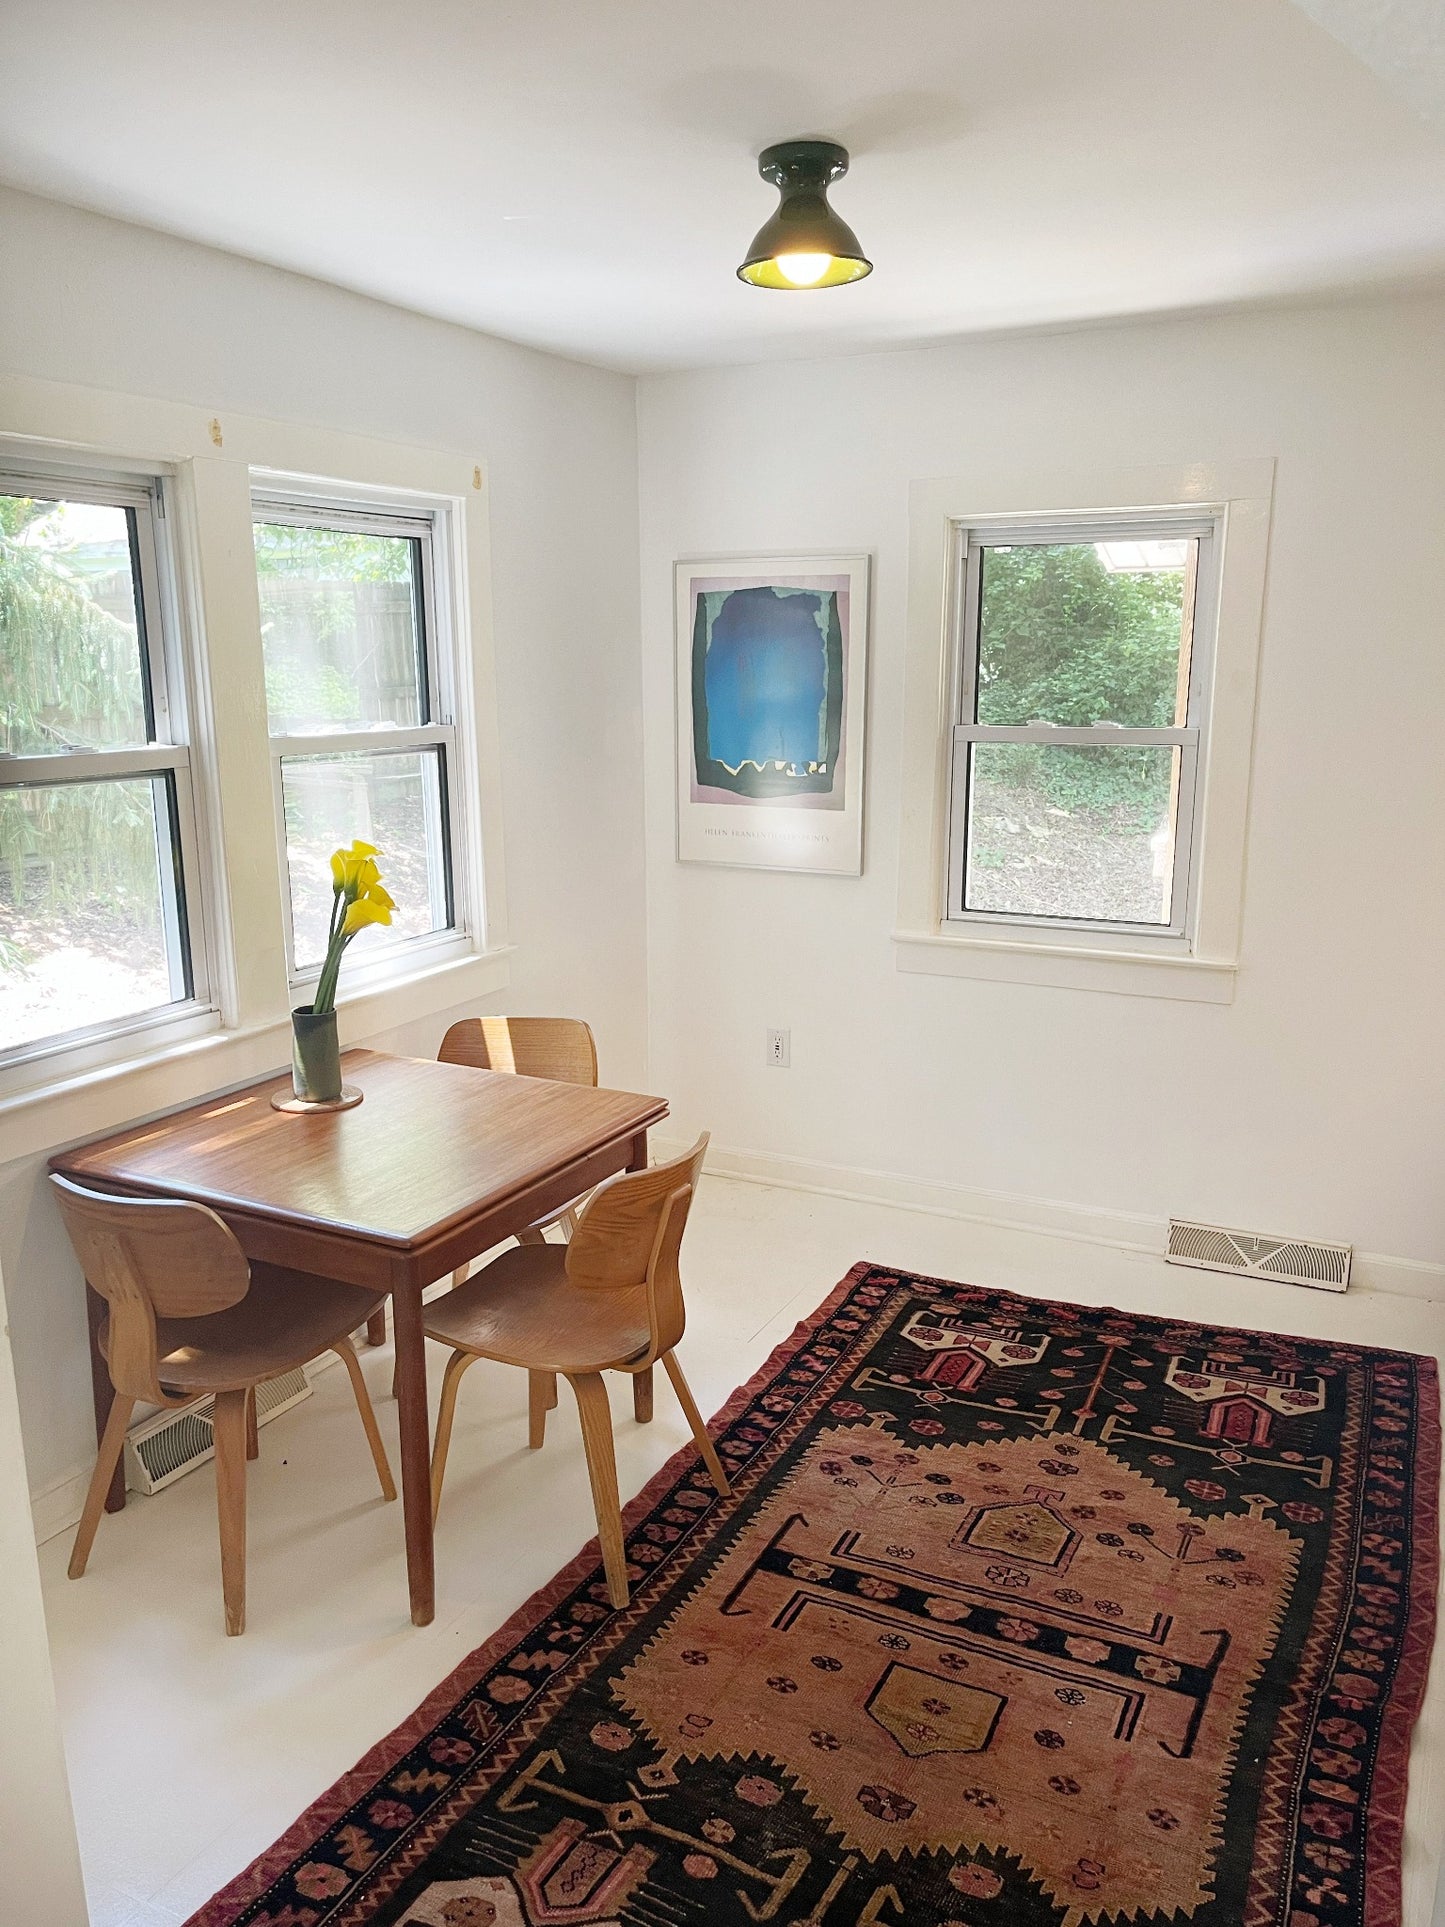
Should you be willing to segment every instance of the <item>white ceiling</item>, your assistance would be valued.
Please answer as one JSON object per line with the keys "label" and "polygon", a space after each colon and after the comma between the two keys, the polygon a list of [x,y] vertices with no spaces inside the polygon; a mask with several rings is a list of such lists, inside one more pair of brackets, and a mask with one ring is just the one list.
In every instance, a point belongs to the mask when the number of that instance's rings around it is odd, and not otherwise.
{"label": "white ceiling", "polygon": [[1441,132],[1445,134],[1445,9],[1440,0],[1293,0],[1303,10],[1369,65]]}
{"label": "white ceiling", "polygon": [[[422,311],[603,364],[634,370],[862,349],[982,330],[1240,303],[1445,274],[1445,144],[1377,75],[1286,0],[466,0],[6,0],[0,80],[0,180],[285,266]],[[876,263],[873,277],[851,288],[783,295],[740,285],[732,271],[774,200],[754,171],[762,145],[806,133],[842,139],[855,163],[833,197]],[[1325,16],[1341,0],[1300,0]]]}

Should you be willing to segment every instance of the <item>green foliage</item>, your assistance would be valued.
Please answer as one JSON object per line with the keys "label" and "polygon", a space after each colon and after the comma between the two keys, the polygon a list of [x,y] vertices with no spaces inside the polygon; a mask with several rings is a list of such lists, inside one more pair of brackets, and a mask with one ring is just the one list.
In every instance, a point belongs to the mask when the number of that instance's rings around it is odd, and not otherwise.
{"label": "green foliage", "polygon": [[48,510],[51,505],[30,498],[0,495],[0,537],[13,539],[26,526]]}
{"label": "green foliage", "polygon": [[93,579],[83,572],[73,551],[60,546],[28,543],[21,539],[25,530],[52,511],[54,504],[0,495],[0,749],[11,754],[39,753],[72,747],[100,747],[143,740],[144,713],[139,650],[134,629],[95,600]]}
{"label": "green foliage", "polygon": [[354,720],[359,712],[359,697],[355,680],[331,664],[315,665],[270,657],[265,663],[265,680],[269,715],[284,725],[290,718],[304,718],[310,723],[344,723]]}
{"label": "green foliage", "polygon": [[[1107,723],[1144,728],[1174,725],[1184,572],[1110,573],[1091,542],[989,549],[984,560],[979,662],[979,722],[1014,727],[1037,721],[1079,726]],[[1002,745],[990,758],[995,779],[1042,792],[1058,808],[1122,809],[1150,828],[1157,819],[1161,753],[1155,749]]]}
{"label": "green foliage", "polygon": [[[25,541],[25,532],[54,511],[54,502],[0,495],[0,749],[11,754],[33,754],[134,743],[146,737],[140,654],[135,630],[96,600],[121,570],[72,543]],[[0,791],[0,877],[16,909],[52,909],[98,903],[129,921],[154,922],[156,844],[148,783],[54,785]]]}
{"label": "green foliage", "polygon": [[258,522],[253,527],[258,577],[291,576],[306,579],[409,581],[410,572],[410,540],[404,537],[388,537],[316,527]]}
{"label": "green foliage", "polygon": [[1116,826],[1152,833],[1158,826],[1162,807],[1167,799],[1167,775],[1161,794],[1161,774],[1168,752],[1156,748],[1071,746],[1052,747],[1030,743],[989,744],[988,775],[998,785],[1030,791],[1047,804],[1070,811],[1113,812],[1118,818]]}
{"label": "green foliage", "polygon": [[[373,624],[379,611],[400,608],[406,632],[412,581],[412,540],[325,528],[258,522],[253,531],[265,653],[268,712],[277,731],[363,721],[367,713],[363,684],[374,690],[379,668],[370,659],[374,641],[363,641],[359,625],[364,614]],[[402,662],[403,681],[410,676],[410,665]]]}
{"label": "green foliage", "polygon": [[116,782],[63,784],[0,791],[0,877],[9,884],[16,910],[32,914],[95,908],[104,912],[107,923],[154,935],[159,905],[154,804],[150,778],[132,778]]}

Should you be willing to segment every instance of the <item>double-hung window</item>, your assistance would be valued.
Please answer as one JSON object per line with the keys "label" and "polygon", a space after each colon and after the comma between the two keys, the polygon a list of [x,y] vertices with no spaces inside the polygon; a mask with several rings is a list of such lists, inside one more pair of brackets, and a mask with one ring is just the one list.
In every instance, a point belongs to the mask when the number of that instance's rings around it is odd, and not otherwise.
{"label": "double-hung window", "polygon": [[956,639],[946,918],[956,926],[1005,924],[1113,932],[1184,941],[1191,929],[1193,863],[1209,693],[1219,542],[1213,517],[1178,510],[980,525],[959,530],[954,615]]}
{"label": "double-hung window", "polygon": [[79,1047],[105,1052],[111,1039],[161,1023],[213,1023],[209,1008],[196,823],[163,477],[43,465],[0,470],[0,1065]]}
{"label": "double-hung window", "polygon": [[396,904],[392,927],[369,926],[354,939],[347,978],[353,982],[415,965],[423,954],[465,931],[461,865],[455,858],[456,651],[445,511],[419,513],[370,499],[318,500],[262,490],[253,496],[254,538],[275,801],[286,883],[284,898],[288,966],[293,989],[312,983],[324,957],[332,899],[328,855],[358,838],[380,849],[385,883]]}

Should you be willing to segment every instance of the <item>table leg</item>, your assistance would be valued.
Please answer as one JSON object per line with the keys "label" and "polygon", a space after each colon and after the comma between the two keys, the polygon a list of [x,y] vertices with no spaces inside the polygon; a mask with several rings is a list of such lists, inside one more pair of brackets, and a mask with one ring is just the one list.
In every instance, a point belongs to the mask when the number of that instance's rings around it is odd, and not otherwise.
{"label": "table leg", "polygon": [[[632,1384],[635,1419],[640,1423],[650,1422],[653,1412],[653,1368],[649,1366],[633,1375]],[[633,1138],[627,1171],[644,1171],[648,1166],[648,1144],[647,1133],[644,1129]]]}
{"label": "table leg", "polygon": [[[99,1337],[107,1312],[106,1300],[86,1283],[88,1335],[97,1442],[103,1437],[115,1394],[105,1360],[100,1350]],[[105,1500],[105,1511],[117,1512],[127,1504],[123,1455],[118,1459]]]}
{"label": "table leg", "polygon": [[384,1306],[367,1320],[366,1329],[368,1344],[373,1347],[384,1345],[386,1341],[386,1322]]}
{"label": "table leg", "polygon": [[427,1401],[425,1342],[420,1291],[411,1285],[399,1285],[392,1294],[403,1504],[412,1621],[419,1627],[431,1623],[434,1615],[434,1559],[430,1483],[430,1449]]}

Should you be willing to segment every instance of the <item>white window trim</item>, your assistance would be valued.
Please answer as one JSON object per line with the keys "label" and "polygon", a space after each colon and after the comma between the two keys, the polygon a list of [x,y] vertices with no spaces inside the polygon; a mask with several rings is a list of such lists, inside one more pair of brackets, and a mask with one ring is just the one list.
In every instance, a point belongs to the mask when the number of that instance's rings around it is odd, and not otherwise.
{"label": "white window trim", "polygon": [[[980,521],[954,527],[958,550],[949,626],[954,688],[945,918],[951,929],[1007,939],[1015,932],[1046,932],[1059,943],[1079,932],[1101,932],[1126,945],[1138,937],[1179,954],[1188,954],[1197,888],[1194,830],[1198,816],[1199,776],[1206,760],[1221,528],[1213,515],[1168,509],[1140,516],[1036,517],[1025,523]],[[1112,539],[1164,539],[1189,536],[1198,541],[1198,562],[1189,627],[1187,718],[1183,727],[1076,728],[1049,724],[999,728],[974,721],[980,624],[979,567],[983,549],[1000,544],[1083,543]],[[964,900],[965,854],[970,749],[976,743],[1031,742],[1047,746],[1091,745],[1168,747],[1180,750],[1169,925],[1083,917],[1055,918],[967,908]]]}
{"label": "white window trim", "polygon": [[41,461],[168,477],[167,519],[176,556],[176,598],[198,673],[188,693],[199,836],[216,881],[207,1034],[165,1038],[147,1031],[119,1042],[120,1060],[97,1063],[76,1052],[33,1063],[0,1088],[0,1162],[95,1135],[284,1069],[289,1060],[290,993],[282,937],[282,877],[273,837],[270,763],[251,524],[252,475],[307,493],[369,489],[395,500],[447,505],[457,637],[458,806],[452,829],[466,838],[471,924],[455,955],[417,954],[413,973],[379,984],[344,971],[338,1008],[343,1045],[372,1040],[399,1025],[462,1008],[505,988],[510,972],[490,591],[490,546],[484,468],[472,455],[414,447],[297,423],[212,413],[194,405],[0,375],[0,436],[11,459],[28,473]]}
{"label": "white window trim", "polygon": [[253,472],[253,515],[258,522],[273,518],[292,524],[407,537],[421,541],[423,614],[428,704],[432,719],[416,726],[270,736],[275,826],[283,887],[282,908],[289,985],[296,1003],[305,1002],[315,990],[322,964],[297,965],[287,862],[282,771],[283,759],[370,750],[441,749],[446,781],[442,804],[447,849],[442,853],[451,901],[449,926],[367,955],[348,957],[345,986],[351,994],[414,974],[420,968],[472,954],[472,902],[476,893],[462,792],[458,689],[460,648],[452,580],[455,545],[451,538],[453,505],[449,500],[332,483],[302,489],[286,478]]}
{"label": "white window trim", "polygon": [[[904,710],[901,829],[895,962],[899,971],[1211,1002],[1232,1001],[1239,962],[1251,756],[1274,463],[1263,459],[1190,467],[1002,476],[981,466],[977,474],[915,483],[911,491],[911,543]],[[959,528],[1130,513],[1201,512],[1219,523],[1218,584],[1196,815],[1192,828],[1193,908],[1191,925],[1172,937],[1121,926],[1032,925],[1013,919],[987,927],[971,915],[966,923],[948,916],[951,763],[958,700],[954,617]]]}
{"label": "white window trim", "polygon": [[[57,496],[134,510],[144,677],[154,733],[151,742],[134,747],[0,756],[0,784],[44,786],[158,776],[168,777],[182,898],[171,910],[183,940],[189,994],[150,1009],[50,1034],[0,1052],[0,1095],[46,1077],[126,1059],[142,1046],[158,1049],[213,1031],[220,1022],[213,995],[216,882],[206,836],[209,788],[202,758],[193,757],[190,723],[197,666],[180,618],[177,545],[170,534],[176,511],[174,466],[116,457],[100,467],[85,459],[70,461],[54,448],[38,452],[8,439],[0,442],[0,491],[11,493],[52,484]],[[169,873],[161,864],[161,891],[172,895]]]}

